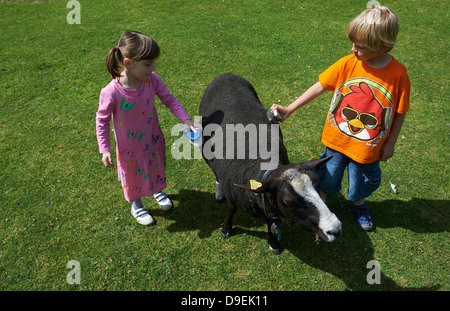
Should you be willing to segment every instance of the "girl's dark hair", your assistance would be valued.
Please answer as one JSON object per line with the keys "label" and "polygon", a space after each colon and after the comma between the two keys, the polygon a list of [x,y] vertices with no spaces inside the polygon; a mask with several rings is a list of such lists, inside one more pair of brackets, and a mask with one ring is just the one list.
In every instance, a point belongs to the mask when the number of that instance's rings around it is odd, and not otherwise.
{"label": "girl's dark hair", "polygon": [[146,35],[136,31],[125,31],[122,35],[116,47],[111,48],[106,59],[106,66],[113,79],[120,76],[120,74],[123,70],[123,62],[124,58],[128,58],[132,61],[149,60],[154,60],[159,56],[160,50],[156,42]]}

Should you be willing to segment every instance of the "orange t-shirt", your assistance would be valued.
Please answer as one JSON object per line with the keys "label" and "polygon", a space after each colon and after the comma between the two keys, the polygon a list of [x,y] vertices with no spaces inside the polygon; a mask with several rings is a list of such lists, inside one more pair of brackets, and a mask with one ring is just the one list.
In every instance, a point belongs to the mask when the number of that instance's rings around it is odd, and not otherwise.
{"label": "orange t-shirt", "polygon": [[342,58],[330,67],[319,76],[319,81],[323,88],[330,91],[335,91],[323,130],[321,140],[324,145],[342,153],[359,163],[371,163],[379,159],[381,147],[389,135],[391,126],[396,113],[406,113],[409,108],[410,81],[405,67],[394,58],[383,68],[377,69],[370,67],[352,54]]}

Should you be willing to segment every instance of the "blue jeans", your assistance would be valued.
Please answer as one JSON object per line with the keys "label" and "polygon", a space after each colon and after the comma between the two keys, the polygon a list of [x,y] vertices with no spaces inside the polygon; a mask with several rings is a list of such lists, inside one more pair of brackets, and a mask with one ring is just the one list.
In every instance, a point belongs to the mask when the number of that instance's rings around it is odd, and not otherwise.
{"label": "blue jeans", "polygon": [[332,155],[333,156],[327,163],[316,168],[316,173],[318,173],[321,179],[320,189],[327,194],[332,194],[341,190],[341,184],[345,168],[348,167],[348,180],[349,184],[348,195],[348,199],[353,202],[361,200],[370,196],[379,186],[381,182],[381,170],[378,161],[368,164],[363,164],[356,162],[343,154],[327,147],[326,150],[319,158],[324,158]]}

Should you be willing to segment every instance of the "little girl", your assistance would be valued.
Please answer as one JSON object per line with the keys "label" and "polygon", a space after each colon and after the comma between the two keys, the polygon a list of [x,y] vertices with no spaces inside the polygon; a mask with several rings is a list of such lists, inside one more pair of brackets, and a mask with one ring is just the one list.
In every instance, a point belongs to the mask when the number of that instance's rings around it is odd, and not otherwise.
{"label": "little girl", "polygon": [[106,66],[113,79],[100,93],[99,108],[96,117],[96,128],[99,150],[103,154],[102,161],[106,167],[114,167],[110,151],[110,121],[112,115],[115,135],[118,173],[124,192],[125,198],[128,202],[132,202],[131,213],[141,225],[152,225],[155,221],[142,204],[141,198],[154,195],[162,210],[172,209],[172,202],[162,190],[166,188],[165,164],[166,160],[164,136],[159,124],[156,108],[154,102],[156,94],[162,103],[184,124],[195,132],[194,124],[178,101],[169,91],[159,76],[154,73],[154,64],[160,52],[159,46],[148,36],[135,31],[128,31],[123,33],[116,47],[112,48],[107,55]]}

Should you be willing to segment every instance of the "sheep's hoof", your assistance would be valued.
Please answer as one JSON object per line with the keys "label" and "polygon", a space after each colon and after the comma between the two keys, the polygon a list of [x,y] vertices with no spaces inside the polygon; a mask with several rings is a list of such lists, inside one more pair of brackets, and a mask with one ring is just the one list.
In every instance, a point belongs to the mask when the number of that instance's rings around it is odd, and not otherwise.
{"label": "sheep's hoof", "polygon": [[271,248],[273,247],[269,245],[269,248],[274,254],[279,255],[283,252],[283,249],[280,247],[273,249],[275,248]]}
{"label": "sheep's hoof", "polygon": [[215,199],[217,203],[221,203],[225,202],[225,198],[223,197],[217,197],[216,195]]}
{"label": "sheep's hoof", "polygon": [[232,230],[230,229],[222,228],[221,233],[222,231],[222,237],[223,239],[227,239],[231,234]]}

